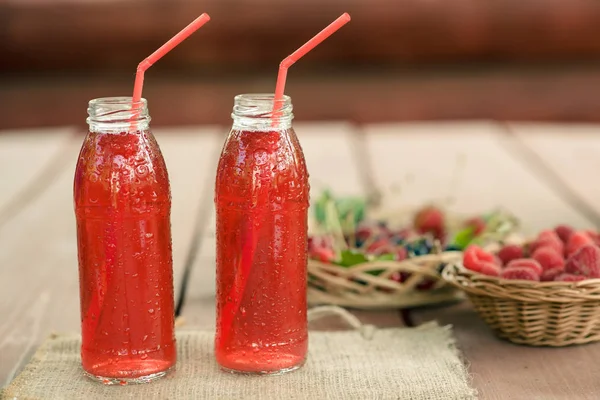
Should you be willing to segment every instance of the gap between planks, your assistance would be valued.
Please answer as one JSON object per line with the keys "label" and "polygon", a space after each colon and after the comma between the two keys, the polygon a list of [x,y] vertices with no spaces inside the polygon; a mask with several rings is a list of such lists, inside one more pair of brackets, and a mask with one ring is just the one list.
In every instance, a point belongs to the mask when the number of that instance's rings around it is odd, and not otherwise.
{"label": "gap between planks", "polygon": [[549,188],[560,197],[568,204],[579,212],[587,219],[598,229],[600,228],[600,213],[593,208],[588,202],[575,191],[571,187],[536,151],[532,146],[532,144],[525,141],[516,134],[512,126],[506,123],[502,123],[498,125],[509,139],[507,143],[509,152],[517,160],[521,162],[523,166],[532,172]]}

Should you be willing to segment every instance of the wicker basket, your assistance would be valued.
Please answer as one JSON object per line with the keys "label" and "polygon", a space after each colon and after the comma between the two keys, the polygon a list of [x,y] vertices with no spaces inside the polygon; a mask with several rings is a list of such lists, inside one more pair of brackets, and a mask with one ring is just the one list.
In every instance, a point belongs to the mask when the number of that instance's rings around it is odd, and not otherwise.
{"label": "wicker basket", "polygon": [[[439,272],[441,266],[447,263],[456,262],[462,258],[462,253],[453,251],[415,257],[402,261],[378,261],[362,263],[351,267],[345,267],[309,260],[308,265],[309,286],[308,291],[308,302],[312,305],[327,304],[364,309],[373,309],[413,307],[460,300],[464,298],[461,292],[441,279]],[[389,279],[394,272],[403,272],[411,275],[403,282],[399,282]],[[429,284],[433,286],[426,289],[420,290],[417,286]]]}
{"label": "wicker basket", "polygon": [[487,324],[501,337],[514,343],[535,346],[549,346],[558,347],[600,341],[600,278],[576,282],[538,282],[518,280],[506,280],[473,272],[467,269],[459,262],[447,265],[441,273],[444,280],[466,292],[475,309]]}

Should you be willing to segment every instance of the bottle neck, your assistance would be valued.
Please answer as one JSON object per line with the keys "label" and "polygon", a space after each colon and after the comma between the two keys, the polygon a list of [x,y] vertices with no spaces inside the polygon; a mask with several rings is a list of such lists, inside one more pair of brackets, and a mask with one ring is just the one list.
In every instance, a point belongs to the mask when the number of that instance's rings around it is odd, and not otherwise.
{"label": "bottle neck", "polygon": [[293,109],[290,97],[284,95],[282,99],[275,100],[273,94],[243,94],[235,96],[233,111],[231,115],[233,120],[233,129],[247,131],[269,131],[290,129],[292,127]]}
{"label": "bottle neck", "polygon": [[149,115],[146,98],[134,103],[131,97],[108,97],[95,99],[90,101],[88,107],[88,116],[87,121],[90,132],[117,133],[132,133],[149,129],[149,124],[151,119]]}

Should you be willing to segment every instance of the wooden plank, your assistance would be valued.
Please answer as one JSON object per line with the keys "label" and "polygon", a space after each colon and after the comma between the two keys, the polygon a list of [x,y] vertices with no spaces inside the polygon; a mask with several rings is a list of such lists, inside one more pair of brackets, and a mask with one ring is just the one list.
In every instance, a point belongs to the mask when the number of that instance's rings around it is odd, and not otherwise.
{"label": "wooden plank", "polygon": [[[361,174],[356,159],[361,155],[360,143],[356,142],[356,131],[349,123],[295,123],[295,130],[302,146],[310,176],[311,188],[311,198],[316,198],[322,189],[329,188],[339,195],[363,195],[367,186]],[[190,290],[185,312],[186,321],[191,318],[193,323],[208,328],[214,328],[215,264],[215,227],[216,223],[213,203],[210,218],[210,222],[202,240],[190,285]],[[401,324],[397,311],[370,312],[354,312],[363,322],[386,326],[397,326]],[[334,327],[340,325],[336,320],[319,322],[319,328]],[[206,312],[212,312],[211,319],[205,319]],[[206,192],[212,196],[214,184]]]}
{"label": "wooden plank", "polygon": [[168,168],[172,194],[172,211],[171,215],[172,229],[174,280],[176,297],[177,297],[187,257],[193,241],[198,239],[193,236],[200,207],[207,193],[206,182],[212,175],[212,159],[219,146],[219,133],[221,128],[214,126],[212,127],[193,127],[156,129],[154,132],[163,153]]}
{"label": "wooden plank", "polygon": [[394,207],[411,205],[417,206],[427,202],[440,202],[456,212],[471,214],[475,212],[484,212],[499,207],[507,209],[520,219],[525,233],[530,234],[559,223],[570,223],[577,226],[590,226],[590,222],[529,170],[525,166],[514,150],[511,138],[495,125],[483,122],[467,123],[427,123],[370,125],[365,127],[369,156],[373,166],[374,178],[379,188],[390,194],[395,189],[401,192],[392,199],[390,206]]}
{"label": "wooden plank", "polygon": [[600,219],[600,186],[595,183],[595,173],[600,170],[600,129],[599,125],[584,124],[509,124],[508,128],[518,141],[528,148],[531,157],[536,159],[557,183],[573,193],[590,208],[597,226]]}
{"label": "wooden plank", "polygon": [[[0,322],[0,352],[2,359],[0,366],[0,382],[10,378],[15,369],[40,342],[43,338],[53,331],[79,331],[79,301],[75,223],[72,201],[73,168],[81,144],[81,140],[73,140],[63,156],[74,161],[71,166],[62,170],[47,191],[43,193],[20,214],[0,228],[0,284],[0,315],[6,316]],[[214,148],[214,129],[203,129],[158,131],[157,136],[169,168],[173,199],[172,226],[174,246],[175,274],[179,278],[186,252],[190,244],[198,201],[202,194],[203,177],[207,169],[207,156]]]}
{"label": "wooden plank", "polygon": [[597,366],[600,355],[600,343],[562,348],[540,348],[516,345],[495,337],[493,333],[475,313],[467,301],[459,305],[426,309],[412,313],[417,325],[435,319],[442,325],[451,325],[460,350],[469,366],[473,386],[479,391],[479,399],[486,400],[524,399],[531,400],[596,400],[600,391],[600,384],[597,378]]}
{"label": "wooden plank", "polygon": [[37,130],[29,129],[6,131],[1,132],[0,137],[0,225],[7,219],[15,215],[37,192],[45,189],[56,169],[62,167],[65,160],[61,155],[75,131],[72,127],[61,127],[61,128]]}

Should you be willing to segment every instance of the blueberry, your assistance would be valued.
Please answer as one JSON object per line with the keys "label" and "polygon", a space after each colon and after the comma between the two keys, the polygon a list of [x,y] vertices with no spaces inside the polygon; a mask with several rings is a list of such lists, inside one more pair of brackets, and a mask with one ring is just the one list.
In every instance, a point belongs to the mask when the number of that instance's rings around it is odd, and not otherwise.
{"label": "blueberry", "polygon": [[394,235],[389,239],[391,243],[397,245],[401,245],[405,242],[403,238],[397,235]]}
{"label": "blueberry", "polygon": [[455,244],[448,244],[444,249],[444,251],[462,251],[462,249],[459,245]]}
{"label": "blueberry", "polygon": [[411,255],[416,256],[420,256],[425,255],[430,253],[432,248],[432,243],[425,239],[420,239],[420,240],[410,243],[406,246],[407,250]]}

